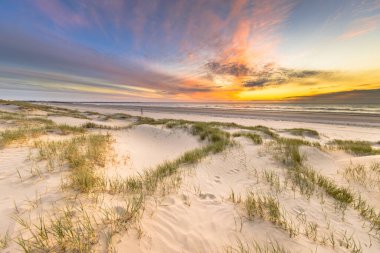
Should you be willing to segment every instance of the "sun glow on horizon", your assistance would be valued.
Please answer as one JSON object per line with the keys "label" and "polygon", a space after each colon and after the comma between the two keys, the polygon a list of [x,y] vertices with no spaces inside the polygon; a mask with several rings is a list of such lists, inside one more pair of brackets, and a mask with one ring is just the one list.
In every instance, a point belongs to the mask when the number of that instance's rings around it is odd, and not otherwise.
{"label": "sun glow on horizon", "polygon": [[35,2],[6,1],[0,11],[0,88],[3,98],[12,98],[20,90],[48,94],[53,99],[70,99],[74,93],[87,99],[98,100],[113,99],[117,100],[188,101],[213,101],[290,100],[296,97],[310,97],[339,92],[380,90],[380,52],[378,48],[380,41],[380,6],[376,0],[366,0],[359,3],[354,0],[341,1],[336,0],[320,5],[315,1],[279,0],[260,1],[256,0],[241,0],[229,2],[176,1],[175,4],[160,0],[155,4],[151,1],[116,0],[111,3],[87,2],[82,5],[73,0],[43,0]]}

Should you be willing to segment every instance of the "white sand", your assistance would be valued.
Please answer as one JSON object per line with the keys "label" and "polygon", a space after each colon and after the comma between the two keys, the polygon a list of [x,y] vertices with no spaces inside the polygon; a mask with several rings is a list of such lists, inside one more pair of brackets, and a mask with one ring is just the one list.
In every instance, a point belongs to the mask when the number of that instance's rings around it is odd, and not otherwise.
{"label": "white sand", "polygon": [[3,235],[8,232],[12,236],[16,223],[13,217],[18,214],[25,218],[29,215],[34,216],[53,204],[56,200],[60,199],[62,194],[60,190],[62,172],[58,171],[46,172],[45,163],[37,163],[29,159],[31,150],[27,147],[15,147],[0,149],[0,193],[1,191],[0,204],[0,234]]}
{"label": "white sand", "polygon": [[[232,189],[236,195],[244,198],[248,190],[252,190],[263,193],[264,195],[273,193],[266,183],[256,177],[266,171],[275,171],[283,179],[283,168],[269,156],[263,153],[262,147],[256,146],[239,137],[241,145],[225,153],[212,156],[205,159],[193,168],[186,169],[192,171],[184,176],[184,181],[178,193],[170,195],[160,200],[158,205],[152,199],[147,205],[142,223],[143,237],[139,240],[133,232],[127,233],[121,238],[117,248],[118,252],[182,252],[225,252],[227,246],[233,245],[237,246],[237,239],[249,242],[254,240],[264,244],[277,241],[293,252],[308,252],[316,247],[315,243],[301,234],[295,239],[291,239],[288,234],[270,223],[262,220],[248,221],[245,217],[244,212],[232,204],[229,199]],[[362,222],[355,210],[347,209],[343,223],[341,213],[336,211],[333,202],[326,197],[326,203],[322,205],[316,196],[309,200],[299,194],[295,196],[285,192],[278,195],[282,207],[295,222],[302,228],[303,224],[296,216],[302,212],[308,222],[314,222],[320,226],[319,230],[329,236],[330,230],[340,234],[346,232],[350,234],[355,234],[355,240],[361,241],[364,252],[378,252],[380,248],[380,241],[372,240],[373,245],[369,247],[371,240],[368,236],[367,230],[362,228]],[[347,252],[341,249],[335,250],[328,246],[318,245],[318,252]],[[326,229],[328,223],[333,224],[331,229]]]}
{"label": "white sand", "polygon": [[124,177],[142,175],[145,170],[154,168],[165,161],[175,159],[185,152],[200,146],[197,138],[184,131],[176,129],[169,129],[159,126],[141,125],[126,130],[114,131],[113,130],[112,135],[115,140],[113,147],[117,156],[118,160],[114,167],[107,171],[109,177]]}
{"label": "white sand", "polygon": [[[336,205],[334,200],[319,191],[308,198],[298,191],[284,190],[277,192],[265,179],[264,172],[272,172],[278,176],[282,186],[285,182],[288,168],[273,158],[270,148],[266,145],[255,145],[243,137],[238,137],[236,145],[221,153],[209,156],[193,166],[185,166],[181,168],[182,181],[179,189],[165,196],[157,195],[147,197],[141,223],[142,235],[138,235],[136,228],[128,229],[116,236],[115,245],[117,252],[226,252],[227,246],[237,246],[237,240],[249,243],[256,241],[263,245],[271,245],[277,241],[291,252],[348,252],[352,251],[338,245],[332,246],[328,239],[334,233],[337,244],[342,235],[352,236],[351,241],[361,245],[362,252],[380,252],[380,242],[369,230],[369,226],[350,205],[343,213]],[[17,234],[18,227],[12,217],[17,212],[14,207],[15,202],[23,216],[45,214],[61,201],[63,195],[71,193],[60,190],[61,178],[67,176],[65,171],[48,172],[44,170],[44,162],[34,163],[28,159],[30,152],[36,152],[28,147],[16,145],[0,149],[0,213],[0,237],[8,231],[12,237]],[[91,130],[96,132],[110,133],[115,141],[112,145],[115,159],[103,169],[108,178],[138,176],[148,169],[153,168],[167,160],[175,159],[185,152],[205,145],[184,130],[175,130],[157,126],[141,125],[130,129],[110,130]],[[283,129],[299,127],[315,129],[321,133],[321,139],[308,138],[304,139],[324,143],[333,139],[347,139],[375,141],[380,140],[380,131],[375,128],[326,124],[317,124],[283,121],[211,117],[186,114],[145,113],[145,116],[156,118],[180,118],[190,120],[232,122],[244,125],[263,125],[276,129],[281,136],[300,138],[291,135]],[[302,146],[301,151],[307,158],[305,163],[321,174],[361,195],[376,209],[380,210],[380,189],[369,189],[347,182],[342,174],[342,170],[351,163],[368,165],[374,162],[380,162],[380,156],[355,157],[342,151],[331,151]],[[262,219],[248,220],[241,204],[234,204],[230,199],[232,190],[235,195],[244,199],[249,191],[278,198],[283,214],[301,231],[296,237],[290,238],[288,233],[280,227]],[[131,124],[132,120],[113,120],[105,121],[95,118],[88,120],[58,116],[48,116],[56,123],[78,126],[90,121],[101,125],[126,127]],[[308,224],[317,224],[318,229],[317,243],[306,236],[304,231]],[[39,137],[42,141],[71,138],[51,134]],[[95,108],[100,113],[136,113],[107,108],[103,109]],[[4,252],[14,252],[17,246],[14,242]],[[108,204],[115,200],[108,196],[104,201]],[[80,106],[78,110],[89,111],[93,109]],[[97,252],[105,252],[104,247],[96,247]]]}

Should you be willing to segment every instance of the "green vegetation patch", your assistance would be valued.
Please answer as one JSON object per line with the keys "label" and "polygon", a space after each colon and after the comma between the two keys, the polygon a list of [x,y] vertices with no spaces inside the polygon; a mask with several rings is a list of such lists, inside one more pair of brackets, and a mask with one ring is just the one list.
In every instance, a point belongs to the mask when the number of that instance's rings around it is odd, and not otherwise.
{"label": "green vegetation patch", "polygon": [[77,110],[70,109],[45,105],[34,103],[22,101],[14,101],[0,100],[0,104],[9,105],[14,105],[19,107],[21,111],[28,111],[39,110],[44,111],[49,113],[49,115],[55,115],[72,117],[77,118],[87,119],[87,117],[82,113]]}
{"label": "green vegetation patch", "polygon": [[45,130],[44,128],[18,128],[20,129],[9,130],[5,130],[0,133],[0,148],[2,148],[10,145],[15,143],[24,142],[28,140],[30,138],[35,138],[43,134]]}
{"label": "green vegetation patch", "polygon": [[319,133],[315,130],[303,128],[293,128],[291,129],[287,129],[287,131],[293,135],[305,137],[304,136],[314,137],[315,138],[319,138]]}
{"label": "green vegetation patch", "polygon": [[115,119],[118,120],[124,120],[129,119],[133,116],[127,114],[121,113],[115,113],[113,114],[107,114],[104,119],[105,120]]}
{"label": "green vegetation patch", "polygon": [[249,193],[245,201],[245,209],[247,213],[249,219],[253,219],[252,220],[256,217],[262,218],[263,219],[268,220],[275,224],[279,224],[280,222],[281,215],[279,206],[279,202],[277,200],[270,196],[256,196],[253,192]]}
{"label": "green vegetation patch", "polygon": [[246,132],[237,132],[233,134],[233,137],[241,137],[241,136],[245,137],[249,139],[255,144],[262,144],[263,142],[263,141],[260,135],[252,133]]}
{"label": "green vegetation patch", "polygon": [[380,152],[380,151],[376,150],[373,149],[370,142],[364,141],[343,140],[342,140],[335,140],[329,143],[329,144],[337,146],[337,148],[356,155],[368,155],[379,154]]}
{"label": "green vegetation patch", "polygon": [[103,182],[101,176],[96,172],[96,168],[105,166],[107,155],[109,151],[111,142],[111,135],[106,135],[97,134],[93,135],[75,137],[70,140],[66,141],[42,142],[36,142],[35,146],[39,151],[39,160],[47,160],[49,168],[53,170],[58,165],[60,166],[67,165],[71,172],[70,176],[69,185],[73,188],[82,192],[89,192],[100,186]]}
{"label": "green vegetation patch", "polygon": [[60,125],[50,124],[44,127],[32,128],[26,128],[10,129],[0,132],[0,148],[2,148],[10,145],[16,143],[24,142],[32,138],[36,138],[49,132],[65,135],[72,134],[81,134],[85,132],[85,129],[81,127],[77,127],[66,125]]}

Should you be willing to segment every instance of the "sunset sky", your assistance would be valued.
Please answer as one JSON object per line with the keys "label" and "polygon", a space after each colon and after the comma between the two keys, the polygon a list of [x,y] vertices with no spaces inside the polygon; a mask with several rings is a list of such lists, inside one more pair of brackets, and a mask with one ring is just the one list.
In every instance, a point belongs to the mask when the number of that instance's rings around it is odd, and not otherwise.
{"label": "sunset sky", "polygon": [[0,5],[0,99],[52,100],[75,101],[312,101],[380,102],[380,0],[158,0],[1,0]]}

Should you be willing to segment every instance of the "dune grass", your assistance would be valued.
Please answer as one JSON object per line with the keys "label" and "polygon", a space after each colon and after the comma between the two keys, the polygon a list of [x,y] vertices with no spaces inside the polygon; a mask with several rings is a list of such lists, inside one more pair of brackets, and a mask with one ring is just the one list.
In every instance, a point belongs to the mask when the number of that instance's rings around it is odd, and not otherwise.
{"label": "dune grass", "polygon": [[194,149],[186,152],[177,159],[170,161],[166,161],[156,167],[156,168],[144,171],[144,173],[141,177],[129,178],[125,180],[109,180],[104,184],[106,189],[105,190],[113,194],[124,192],[132,192],[141,191],[146,193],[144,194],[153,194],[156,190],[159,184],[164,181],[164,179],[178,173],[180,167],[184,165],[191,165],[198,162],[209,154],[221,152],[230,145],[232,144],[229,134],[221,130],[206,123],[195,123],[191,128],[191,133],[196,136],[198,136],[202,140],[207,141],[207,145],[203,147]]}
{"label": "dune grass", "polygon": [[105,167],[106,155],[108,151],[111,140],[110,135],[99,135],[90,135],[86,137],[82,148],[76,143],[71,142],[66,151],[66,158],[68,162],[69,166],[72,171],[70,183],[70,186],[82,192],[90,192],[101,184],[101,178],[96,172],[96,167]]}
{"label": "dune grass", "polygon": [[44,128],[18,128],[20,129],[6,130],[0,132],[0,148],[2,148],[10,145],[15,143],[24,142],[28,140],[30,138],[35,138],[43,134],[45,130]]}
{"label": "dune grass", "polygon": [[277,200],[271,196],[257,196],[252,192],[250,192],[247,197],[244,203],[248,218],[252,220],[256,217],[271,221],[272,223],[277,224],[280,222],[281,212],[280,214],[279,204],[278,200]]}
{"label": "dune grass", "polygon": [[12,129],[8,129],[0,132],[0,148],[16,143],[24,142],[31,138],[35,138],[48,133],[55,133],[64,135],[71,134],[84,133],[85,129],[82,127],[76,127],[63,124],[56,124],[51,120],[46,118],[38,117],[28,117],[22,114],[18,113],[0,113],[0,120],[6,120],[8,124],[13,124],[18,126],[18,128]]}
{"label": "dune grass", "polygon": [[278,136],[278,134],[277,134],[268,128],[268,127],[260,125],[255,126],[251,127],[247,127],[239,125],[239,127],[244,129],[258,131],[263,133],[273,138],[277,138]]}
{"label": "dune grass", "polygon": [[280,138],[276,140],[276,141],[272,143],[273,148],[272,150],[274,153],[275,158],[280,161],[284,164],[288,166],[296,166],[302,164],[303,160],[304,159],[299,150],[299,146],[305,144],[304,141],[296,139],[290,139]]}
{"label": "dune grass", "polygon": [[299,147],[302,145],[311,145],[311,143],[302,140],[294,139],[281,138],[277,140],[278,146],[275,155],[280,161],[288,167],[288,178],[291,179],[292,183],[297,186],[302,194],[306,194],[309,198],[313,194],[316,187],[317,186],[321,188],[330,196],[339,202],[346,205],[352,203],[354,198],[353,194],[347,189],[343,187],[338,186],[331,180],[323,176],[318,174],[312,169],[303,165],[304,157],[300,154]]}
{"label": "dune grass", "polygon": [[237,128],[245,130],[248,130],[261,132],[269,136],[269,137],[276,138],[278,137],[278,135],[267,127],[265,126],[260,125],[254,126],[249,126],[241,125],[236,123],[218,122],[211,122],[209,123],[220,127]]}
{"label": "dune grass", "polygon": [[257,241],[253,241],[252,243],[244,242],[241,240],[237,240],[237,246],[229,246],[227,247],[225,252],[228,253],[289,253],[293,252],[280,245],[278,241],[262,244],[258,243]]}
{"label": "dune grass", "polygon": [[52,106],[29,102],[23,101],[14,101],[0,100],[0,104],[10,105],[14,105],[19,107],[21,111],[28,111],[39,110],[44,111],[49,113],[49,115],[55,115],[72,117],[77,118],[87,119],[87,117],[82,113],[77,110],[69,109],[60,107],[56,107]]}
{"label": "dune grass", "polygon": [[18,126],[19,127],[36,127],[54,124],[52,120],[46,118],[40,117],[33,117],[35,116],[28,117],[25,115],[20,113],[0,112],[0,122],[5,121],[9,124]]}
{"label": "dune grass", "polygon": [[87,253],[94,252],[93,246],[103,240],[106,247],[106,252],[112,252],[111,241],[113,236],[118,233],[125,230],[129,225],[134,223],[141,215],[142,211],[143,199],[141,196],[134,196],[129,198],[125,198],[124,202],[116,206],[106,207],[101,208],[100,213],[95,217],[91,211],[87,211],[81,202],[76,206],[69,204],[62,208],[55,210],[51,215],[44,218],[41,215],[33,225],[29,220],[23,218],[19,215],[14,215],[13,219],[25,229],[15,240],[22,250],[27,253],[38,252],[76,252]]}
{"label": "dune grass", "polygon": [[303,128],[292,128],[290,129],[286,129],[286,131],[287,131],[293,135],[305,137],[304,136],[314,137],[315,138],[319,138],[319,133],[315,130]]}
{"label": "dune grass", "polygon": [[345,167],[343,171],[343,175],[345,179],[349,182],[352,182],[363,186],[369,188],[378,188],[380,191],[380,163],[375,162],[367,166],[362,164],[351,164]]}
{"label": "dune grass", "polygon": [[333,198],[341,203],[345,204],[349,204],[353,203],[354,199],[354,195],[353,194],[349,189],[342,186],[338,186],[335,182],[328,178],[320,175],[317,175],[317,181],[316,181],[318,186],[325,190],[326,193]]}
{"label": "dune grass", "polygon": [[85,129],[101,129],[116,130],[120,129],[120,127],[116,127],[110,126],[99,124],[92,122],[89,122],[82,124],[80,128]]}
{"label": "dune grass", "polygon": [[299,139],[296,139],[279,137],[269,145],[271,145],[273,149],[272,149],[275,158],[283,163],[288,166],[297,166],[302,164],[304,160],[304,156],[300,153],[299,148],[301,146],[308,146],[320,148],[320,146],[319,142],[311,142]]}
{"label": "dune grass", "polygon": [[364,141],[343,140],[342,140],[337,139],[333,141],[328,144],[333,145],[334,145],[339,149],[357,155],[367,155],[380,154],[380,151],[376,150],[373,149],[370,142]]}
{"label": "dune grass", "polygon": [[8,233],[4,234],[6,235],[0,236],[0,249],[4,249],[7,248],[11,240],[11,239]]}
{"label": "dune grass", "polygon": [[197,126],[206,125],[211,128],[236,128],[240,129],[260,132],[274,139],[280,138],[278,135],[267,127],[261,125],[253,126],[246,126],[234,123],[220,122],[214,122],[216,121],[208,122],[192,121],[176,119],[155,119],[147,117],[137,117],[137,121],[136,121],[135,125],[147,124],[152,125],[165,125],[169,128],[179,128],[183,127],[187,125]]}
{"label": "dune grass", "polygon": [[[145,171],[144,174],[139,177],[135,177],[124,179],[102,179],[101,187],[100,191],[115,194],[121,193],[122,196],[136,196],[137,201],[136,201],[131,204],[133,211],[126,214],[119,218],[119,215],[112,214],[108,211],[104,211],[105,215],[107,218],[103,220],[103,224],[107,224],[107,245],[111,243],[114,235],[119,232],[127,229],[127,225],[125,222],[136,218],[143,209],[144,197],[154,195],[160,185],[164,188],[166,187],[166,180],[171,178],[178,173],[181,166],[194,164],[206,156],[211,153],[216,153],[220,152],[232,144],[229,134],[207,124],[194,124],[191,128],[191,132],[195,135],[204,140],[207,141],[207,145],[201,148],[194,149],[185,153],[178,158],[172,161],[167,161],[161,164],[154,169]],[[176,182],[173,186],[179,186]]]}
{"label": "dune grass", "polygon": [[[168,161],[145,173],[141,177],[131,178],[118,181],[109,179],[108,184],[102,176],[96,172],[96,168],[104,166],[107,155],[108,147],[103,145],[108,142],[99,137],[89,140],[90,136],[74,137],[78,139],[71,144],[54,145],[41,152],[46,154],[41,156],[44,160],[56,156],[72,171],[69,182],[71,187],[81,192],[103,191],[107,188],[109,193],[115,194],[121,192],[134,198],[122,210],[104,209],[104,217],[100,223],[106,227],[104,231],[112,241],[112,236],[126,229],[130,221],[134,219],[141,213],[145,196],[154,194],[158,186],[166,179],[176,174],[181,166],[194,164],[209,154],[222,151],[232,143],[229,134],[219,129],[224,124],[195,122],[171,120],[154,120],[145,118],[137,123],[142,124],[164,125],[169,128],[187,127],[192,134],[207,142],[206,146],[186,152],[176,160]],[[81,252],[91,252],[93,244],[98,243],[99,223],[90,220],[90,215],[84,214],[83,222],[78,222],[70,215],[70,222],[61,217],[55,217],[48,222],[56,225],[50,226],[43,220],[32,229],[37,228],[37,233],[32,232],[33,236],[27,239],[19,238],[17,242],[27,252],[35,252],[39,250],[43,252]],[[331,196],[341,202],[353,203],[363,216],[373,224],[376,230],[380,226],[380,216],[363,201],[358,202],[348,190],[338,186],[333,182],[316,174],[314,171],[303,166],[303,158],[299,151],[299,145],[308,145],[313,146],[314,144],[300,140],[280,138],[273,132],[267,128],[259,126],[253,128],[268,135],[283,146],[281,150],[285,152],[285,163],[294,166],[290,171],[294,174],[294,182],[307,190],[317,186],[323,189]],[[260,218],[267,220],[279,225],[285,229],[289,229],[281,214],[278,201],[270,196],[262,197],[251,194],[244,202],[248,215],[251,219]],[[271,244],[263,246],[253,242],[253,246],[240,245],[236,248],[228,248],[233,252],[273,252],[289,252],[277,244]],[[99,128],[89,123],[88,127],[83,126],[80,128]]]}
{"label": "dune grass", "polygon": [[[376,235],[380,236],[380,213],[374,208],[369,205],[360,195],[356,195],[349,189],[347,187],[341,186],[332,180],[315,172],[316,171],[303,165],[302,160],[299,160],[299,145],[294,141],[290,141],[295,145],[291,148],[281,149],[280,157],[286,157],[282,161],[288,168],[288,178],[290,178],[293,184],[299,188],[300,192],[309,196],[314,193],[314,192],[317,187],[325,192],[332,198],[338,202],[340,206],[344,207],[351,205],[354,209],[358,211],[362,218],[371,224],[371,230],[376,230]],[[378,165],[374,165],[370,168],[377,173],[380,170]],[[357,173],[361,173],[359,168],[359,172],[348,172],[353,173],[355,177]],[[280,156],[277,152],[274,156]]]}
{"label": "dune grass", "polygon": [[[16,242],[25,253],[34,252],[91,252],[91,246],[97,242],[93,218],[91,218],[90,214],[79,208],[65,207],[64,209],[56,211],[56,214],[46,218],[40,216],[37,223],[32,225],[29,221],[23,219],[19,216],[14,217],[15,221],[24,227],[25,231],[30,236],[24,236],[22,235],[16,238]],[[76,213],[78,217],[73,216]]]}
{"label": "dune grass", "polygon": [[117,120],[124,120],[129,119],[133,116],[123,113],[112,113],[114,114],[109,114],[105,115],[104,120],[116,119]]}
{"label": "dune grass", "polygon": [[220,122],[210,122],[208,123],[219,127],[236,128],[246,130],[255,131],[263,133],[270,137],[274,139],[278,138],[278,134],[273,131],[267,127],[265,126],[260,125],[254,126],[249,126],[241,125],[236,123]]}
{"label": "dune grass", "polygon": [[39,151],[39,160],[46,160],[48,165],[48,170],[67,165],[71,172],[69,182],[70,187],[81,192],[88,192],[92,191],[96,188],[101,186],[102,182],[102,177],[97,173],[96,168],[105,166],[105,164],[112,139],[110,135],[95,134],[86,136],[75,137],[67,141],[43,142],[36,142],[35,146]]}
{"label": "dune grass", "polygon": [[257,219],[268,221],[286,231],[291,238],[295,237],[300,234],[299,224],[297,227],[295,222],[291,218],[287,216],[285,212],[280,209],[280,204],[278,200],[274,197],[270,195],[260,195],[256,194],[250,191],[244,200],[239,197],[232,195],[234,200],[238,201],[233,203],[241,204],[248,220],[253,221]]}
{"label": "dune grass", "polygon": [[252,133],[246,132],[237,132],[232,135],[234,137],[240,137],[242,136],[247,138],[251,140],[253,143],[258,145],[263,143],[263,141],[260,135]]}
{"label": "dune grass", "polygon": [[[165,178],[176,173],[181,165],[193,164],[209,154],[220,152],[228,146],[232,144],[229,133],[223,131],[209,123],[196,122],[191,124],[190,131],[193,135],[197,136],[202,140],[208,143],[206,146],[186,152],[180,157],[173,161],[168,161],[160,165],[155,169],[146,171],[142,177],[123,180],[106,180],[95,173],[94,167],[100,167],[104,166],[104,155],[107,153],[105,148],[111,136],[96,135],[82,136],[71,139],[70,141],[44,143],[46,142],[36,142],[36,146],[39,150],[39,159],[44,159],[48,161],[48,167],[53,168],[59,165],[61,167],[67,163],[72,172],[71,177],[70,186],[82,192],[89,192],[94,190],[99,187],[113,193],[118,193],[122,191],[139,191],[144,185],[144,189],[148,192],[152,192],[156,189],[158,184]],[[157,120],[140,117],[137,124],[165,124],[169,122],[168,120]],[[178,125],[190,124],[185,121],[177,121]],[[96,127],[92,123],[85,126],[88,127]],[[78,129],[86,129],[83,126]]]}
{"label": "dune grass", "polygon": [[36,138],[49,132],[63,135],[74,134],[81,134],[85,132],[85,129],[81,127],[75,127],[67,125],[62,125],[51,124],[44,126],[31,128],[25,127],[14,129],[8,129],[0,132],[0,148],[1,148],[17,143],[21,143],[33,138]]}
{"label": "dune grass", "polygon": [[16,143],[24,142],[32,138],[35,138],[45,134],[52,133],[64,135],[73,134],[83,134],[87,130],[83,126],[79,127],[62,124],[56,124],[51,120],[46,118],[38,117],[28,117],[22,114],[18,113],[0,113],[0,120],[6,120],[8,124],[13,124],[18,126],[18,128],[12,129],[8,129],[0,132],[0,148]]}
{"label": "dune grass", "polygon": [[290,179],[293,184],[299,188],[301,194],[305,195],[309,198],[315,191],[318,187],[322,189],[331,197],[344,206],[351,204],[354,200],[354,194],[348,189],[344,187],[338,185],[334,182],[326,177],[318,174],[312,169],[304,166],[299,165],[288,169],[288,179]]}
{"label": "dune grass", "polygon": [[64,124],[54,125],[56,124],[49,126],[46,127],[46,130],[58,133],[59,134],[65,135],[72,134],[83,134],[85,131],[86,130],[82,127],[72,126]]}

